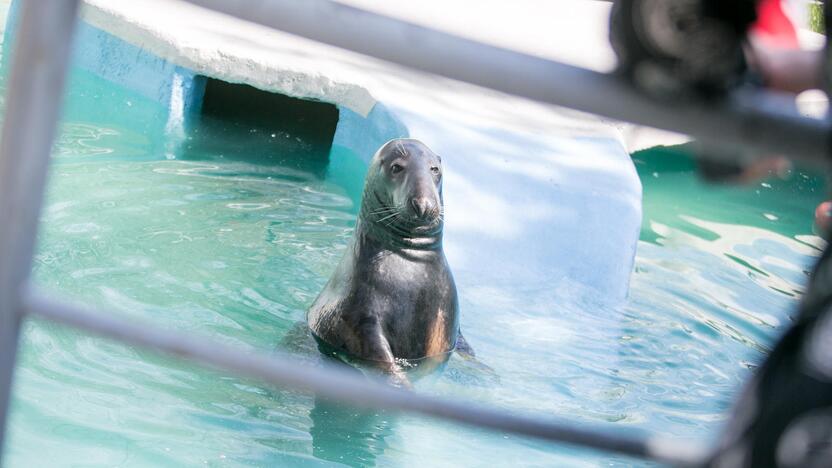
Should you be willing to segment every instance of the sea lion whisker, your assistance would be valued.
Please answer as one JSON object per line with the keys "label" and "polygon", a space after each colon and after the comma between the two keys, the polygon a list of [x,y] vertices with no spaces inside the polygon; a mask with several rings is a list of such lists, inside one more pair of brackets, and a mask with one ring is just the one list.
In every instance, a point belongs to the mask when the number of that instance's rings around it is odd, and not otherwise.
{"label": "sea lion whisker", "polygon": [[370,212],[371,215],[380,215],[387,214],[393,212],[398,211],[398,208],[392,207],[388,207],[390,208],[384,208],[376,210]]}
{"label": "sea lion whisker", "polygon": [[399,214],[398,210],[391,214],[382,218],[377,221],[379,222],[383,222],[398,215]]}
{"label": "sea lion whisker", "polygon": [[395,204],[391,204],[387,202],[381,202],[380,200],[378,207],[373,211],[376,211],[393,210],[401,208]]}
{"label": "sea lion whisker", "polygon": [[400,212],[396,211],[398,212],[393,213],[390,215],[384,218],[382,221],[388,220],[389,218],[390,222],[393,222],[403,219],[400,215]]}
{"label": "sea lion whisker", "polygon": [[390,208],[388,209],[373,211],[369,212],[369,215],[376,218],[382,216],[388,215],[399,211],[398,209],[394,208]]}

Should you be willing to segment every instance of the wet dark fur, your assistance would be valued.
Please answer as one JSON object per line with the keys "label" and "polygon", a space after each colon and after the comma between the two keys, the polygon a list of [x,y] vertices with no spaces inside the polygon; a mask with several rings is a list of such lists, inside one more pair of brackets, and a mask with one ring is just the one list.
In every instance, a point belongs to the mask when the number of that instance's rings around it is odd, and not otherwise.
{"label": "wet dark fur", "polygon": [[442,248],[443,211],[441,159],[418,140],[402,139],[388,142],[375,155],[368,170],[359,218],[351,244],[331,278],[307,313],[308,326],[318,340],[355,358],[372,363],[390,376],[394,383],[407,385],[408,381],[397,361],[431,358],[443,364],[456,346],[459,334],[459,310],[456,287]]}

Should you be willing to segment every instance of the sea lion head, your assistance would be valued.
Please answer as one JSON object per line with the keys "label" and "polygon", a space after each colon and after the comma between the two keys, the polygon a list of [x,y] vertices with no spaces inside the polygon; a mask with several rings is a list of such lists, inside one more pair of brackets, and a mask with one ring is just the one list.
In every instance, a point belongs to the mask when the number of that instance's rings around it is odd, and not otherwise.
{"label": "sea lion head", "polygon": [[403,234],[424,235],[435,235],[441,232],[444,212],[443,208],[442,187],[443,168],[441,158],[420,141],[412,139],[395,139],[386,143],[377,151],[370,164],[362,204],[362,213],[368,221]]}

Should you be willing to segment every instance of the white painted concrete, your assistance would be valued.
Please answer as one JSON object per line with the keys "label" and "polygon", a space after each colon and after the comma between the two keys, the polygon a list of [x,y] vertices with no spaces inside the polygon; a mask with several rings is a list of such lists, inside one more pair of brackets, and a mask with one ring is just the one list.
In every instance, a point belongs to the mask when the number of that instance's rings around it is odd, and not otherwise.
{"label": "white painted concrete", "polygon": [[367,115],[376,102],[368,91],[356,83],[360,81],[354,74],[354,68],[339,65],[344,58],[309,41],[304,41],[301,47],[297,38],[181,2],[164,0],[147,0],[124,2],[116,2],[105,0],[85,0],[81,18],[92,25],[171,62],[201,74],[229,82],[249,84],[261,89],[297,97],[324,100],[350,109],[362,115]]}

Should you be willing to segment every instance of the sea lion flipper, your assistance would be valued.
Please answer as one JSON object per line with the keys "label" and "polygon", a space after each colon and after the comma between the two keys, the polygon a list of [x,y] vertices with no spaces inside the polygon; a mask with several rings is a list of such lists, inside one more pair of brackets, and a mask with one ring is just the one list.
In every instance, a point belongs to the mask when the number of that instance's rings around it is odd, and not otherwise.
{"label": "sea lion flipper", "polygon": [[360,336],[362,344],[362,357],[372,363],[379,370],[389,378],[391,384],[398,387],[411,388],[412,386],[408,378],[396,361],[386,337],[382,332],[379,323],[366,324],[361,329]]}
{"label": "sea lion flipper", "polygon": [[455,349],[460,356],[471,359],[476,358],[476,353],[464,337],[460,331],[457,338]]}
{"label": "sea lion flipper", "polygon": [[492,368],[478,359],[472,346],[471,346],[460,332],[458,335],[455,350],[456,354],[463,359],[465,363],[464,366],[474,372],[488,377],[495,382],[499,382],[499,377],[496,371]]}
{"label": "sea lion flipper", "polygon": [[288,351],[296,355],[311,356],[318,354],[318,347],[314,338],[306,322],[298,321],[285,333],[281,340],[279,349]]}

